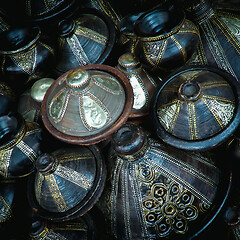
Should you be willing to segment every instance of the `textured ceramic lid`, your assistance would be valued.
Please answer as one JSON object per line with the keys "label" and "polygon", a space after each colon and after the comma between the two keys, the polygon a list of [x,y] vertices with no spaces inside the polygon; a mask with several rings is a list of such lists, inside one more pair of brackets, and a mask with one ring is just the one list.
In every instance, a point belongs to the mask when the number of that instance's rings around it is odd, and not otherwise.
{"label": "textured ceramic lid", "polygon": [[34,208],[41,217],[51,220],[61,220],[74,218],[87,212],[99,198],[103,189],[105,181],[105,166],[99,150],[97,147],[93,146],[89,147],[79,146],[77,147],[67,148],[63,148],[55,151],[50,154],[44,153],[36,160],[36,173],[30,184],[31,186],[30,191],[31,199],[30,201]]}
{"label": "textured ceramic lid", "polygon": [[104,65],[87,65],[69,71],[57,79],[48,90],[44,98],[42,105],[42,113],[43,121],[48,130],[55,136],[61,140],[71,143],[80,144],[92,144],[100,141],[108,137],[126,121],[131,111],[133,100],[133,94],[131,86],[126,76],[119,71],[111,67]]}
{"label": "textured ceramic lid", "polygon": [[158,136],[169,144],[179,148],[191,150],[200,150],[215,147],[230,137],[237,128],[239,124],[239,87],[237,81],[229,74],[219,69],[201,66],[201,67],[187,68],[176,73],[168,79],[166,83],[158,91],[153,105],[152,112],[155,126]]}

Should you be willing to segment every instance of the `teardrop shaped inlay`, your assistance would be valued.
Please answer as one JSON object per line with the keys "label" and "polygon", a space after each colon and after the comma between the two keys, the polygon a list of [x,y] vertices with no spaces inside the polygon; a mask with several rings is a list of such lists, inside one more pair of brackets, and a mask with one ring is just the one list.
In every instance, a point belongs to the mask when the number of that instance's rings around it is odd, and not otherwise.
{"label": "teardrop shaped inlay", "polygon": [[97,99],[92,95],[85,95],[80,98],[80,109],[81,117],[86,128],[90,130],[94,128],[98,128],[97,129],[101,128],[108,122],[110,118],[110,114],[108,112],[107,108]]}

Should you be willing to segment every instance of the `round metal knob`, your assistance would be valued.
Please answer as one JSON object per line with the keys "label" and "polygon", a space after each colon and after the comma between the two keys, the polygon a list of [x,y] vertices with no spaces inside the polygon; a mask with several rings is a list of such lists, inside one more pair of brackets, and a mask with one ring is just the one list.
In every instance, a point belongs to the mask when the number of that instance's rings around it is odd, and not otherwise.
{"label": "round metal knob", "polygon": [[67,76],[66,82],[69,87],[73,89],[77,88],[78,89],[84,88],[89,82],[90,81],[88,72],[82,69],[75,69],[71,71]]}
{"label": "round metal knob", "polygon": [[180,96],[183,100],[188,101],[196,101],[201,95],[201,89],[200,85],[196,82],[186,82],[181,85],[179,90]]}

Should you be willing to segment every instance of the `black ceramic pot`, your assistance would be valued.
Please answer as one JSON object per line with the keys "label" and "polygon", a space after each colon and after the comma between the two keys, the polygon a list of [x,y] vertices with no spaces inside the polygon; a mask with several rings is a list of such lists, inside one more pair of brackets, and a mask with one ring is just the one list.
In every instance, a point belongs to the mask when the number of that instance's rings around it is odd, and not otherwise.
{"label": "black ceramic pot", "polygon": [[39,154],[41,154],[41,149],[40,145],[41,141],[41,131],[39,127],[36,123],[28,122],[24,121],[20,114],[14,113],[10,113],[0,117],[0,177],[9,179],[23,177],[29,175],[34,169],[34,165],[35,161]]}
{"label": "black ceramic pot", "polygon": [[54,43],[51,42],[51,40],[44,36],[41,36],[41,32],[40,28],[36,27],[13,27],[8,30],[1,33],[0,36],[0,52],[1,74],[3,78],[12,88],[17,94],[21,93],[27,86],[31,84],[36,80],[44,76],[48,75],[51,70],[55,67],[55,54]]}
{"label": "black ceramic pot", "polygon": [[138,41],[133,51],[140,61],[152,69],[159,69],[168,72],[178,67],[183,66],[188,59],[192,56],[197,47],[199,36],[198,29],[192,22],[185,18],[185,15],[182,9],[177,5],[168,4],[161,8],[142,14],[136,21],[134,25],[134,31],[138,39]]}

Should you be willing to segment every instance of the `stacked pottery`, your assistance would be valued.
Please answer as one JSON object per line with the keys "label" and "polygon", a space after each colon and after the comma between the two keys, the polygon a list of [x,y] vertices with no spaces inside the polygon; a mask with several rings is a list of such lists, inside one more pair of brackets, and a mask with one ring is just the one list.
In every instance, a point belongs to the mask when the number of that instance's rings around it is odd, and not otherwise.
{"label": "stacked pottery", "polygon": [[109,155],[108,160],[112,167],[110,172],[109,181],[108,197],[102,198],[108,200],[102,204],[107,219],[112,232],[117,239],[144,239],[148,238],[155,239],[186,239],[198,235],[204,228],[210,224],[222,207],[228,195],[231,182],[231,174],[221,170],[211,159],[197,153],[182,151],[165,145],[147,136],[141,127],[133,124],[126,124],[113,135],[111,143],[112,149]]}
{"label": "stacked pottery", "polygon": [[237,12],[239,13],[239,11],[232,12],[231,10],[219,10],[213,6],[212,6],[211,2],[203,0],[205,1],[193,1],[188,9],[189,13],[189,17],[193,20],[198,27],[200,34],[200,40],[195,57],[191,63],[206,64],[220,68],[227,71],[238,80],[240,79],[240,70],[238,64],[240,53],[239,46],[240,42],[239,35],[239,26],[240,18]]}

